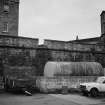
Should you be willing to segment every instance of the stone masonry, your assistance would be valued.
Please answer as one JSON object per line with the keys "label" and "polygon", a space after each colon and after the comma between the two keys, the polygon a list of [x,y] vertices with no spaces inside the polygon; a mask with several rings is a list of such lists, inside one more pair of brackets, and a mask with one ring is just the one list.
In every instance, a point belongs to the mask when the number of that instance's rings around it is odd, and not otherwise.
{"label": "stone masonry", "polygon": [[18,19],[19,15],[19,0],[0,0],[0,35],[5,35],[14,36],[18,36],[18,21],[19,17]]}
{"label": "stone masonry", "polygon": [[[74,62],[85,61],[89,62],[93,61],[101,63],[103,67],[105,67],[105,63],[104,65],[105,59],[105,44],[103,39],[105,38],[103,32],[104,32],[104,28],[102,29],[102,33],[101,37],[86,39],[70,41],[65,41],[51,40],[45,39],[44,43],[43,45],[39,45],[39,43],[38,39],[33,38],[19,37],[18,34],[18,28],[19,0],[0,0],[0,75],[3,76],[17,77],[17,78],[36,76],[43,76],[44,66],[47,61],[65,61]],[[102,12],[101,16],[101,19],[104,19],[103,17],[105,16],[105,12]],[[105,26],[104,25],[103,20],[101,22],[102,25],[101,28]]]}

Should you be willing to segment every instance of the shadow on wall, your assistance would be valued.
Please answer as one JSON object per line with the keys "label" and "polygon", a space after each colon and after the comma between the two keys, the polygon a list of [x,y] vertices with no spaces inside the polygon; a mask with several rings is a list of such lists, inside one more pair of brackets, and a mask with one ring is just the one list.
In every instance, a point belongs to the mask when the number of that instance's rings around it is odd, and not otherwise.
{"label": "shadow on wall", "polygon": [[47,61],[51,61],[52,60],[51,53],[50,51],[42,49],[41,49],[37,51],[36,56],[33,60],[32,62],[33,64],[31,65],[35,66],[37,71],[36,72],[37,74],[35,75],[39,76],[43,76],[44,72],[44,67]]}

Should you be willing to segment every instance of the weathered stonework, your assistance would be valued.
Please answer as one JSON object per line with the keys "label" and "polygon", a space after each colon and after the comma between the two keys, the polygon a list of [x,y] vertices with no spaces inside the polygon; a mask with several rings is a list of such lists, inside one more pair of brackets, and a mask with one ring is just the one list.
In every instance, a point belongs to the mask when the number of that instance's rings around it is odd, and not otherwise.
{"label": "weathered stonework", "polygon": [[[18,24],[19,4],[19,0],[0,0],[0,75],[7,77],[6,76],[22,77],[27,76],[31,77],[32,76],[42,76],[44,71],[44,66],[47,61],[66,61],[73,62],[86,61],[90,62],[93,61],[101,63],[103,67],[105,67],[105,63],[104,65],[105,59],[105,48],[104,37],[102,36],[105,36],[104,34],[100,37],[93,38],[87,39],[78,40],[70,41],[65,41],[49,40],[45,40],[43,45],[41,46],[39,46],[38,39],[35,39],[23,37],[18,37]],[[102,33],[105,31],[104,28],[104,20],[102,20],[102,24],[103,30],[102,28]],[[6,25],[5,27],[3,26]],[[6,29],[8,30],[3,30]],[[104,43],[99,43],[102,42]]]}
{"label": "weathered stonework", "polygon": [[[86,61],[90,62],[93,61],[101,63],[104,68],[105,66],[104,61],[105,63],[105,56],[104,58],[105,52],[103,51],[104,47],[103,45],[87,44],[79,44],[75,43],[58,41],[48,40],[46,42],[43,46],[39,46],[38,41],[38,39],[34,39],[22,37],[5,36],[1,35],[0,37],[0,58],[2,67],[1,70],[5,71],[4,74],[5,76],[9,75],[10,76],[16,76],[17,73],[17,77],[21,77],[24,75],[28,76],[27,75],[29,72],[30,76],[34,76],[39,76],[43,75],[44,66],[47,61],[68,61],[66,62]],[[25,68],[29,68],[30,69],[25,69]],[[18,69],[15,69],[16,68]]]}
{"label": "weathered stonework", "polygon": [[44,43],[44,45],[48,47],[50,49],[59,49],[57,50],[61,49],[66,50],[79,51],[91,51],[91,49],[95,49],[95,51],[102,51],[102,49],[104,46],[103,45],[95,44],[91,44],[81,43],[67,42],[55,40],[45,40]]}
{"label": "weathered stonework", "polygon": [[[35,65],[34,67],[32,62],[34,58],[35,59],[37,47],[38,47],[38,39],[35,39],[23,37],[7,36],[1,35],[0,38],[0,57],[1,65],[3,66],[0,66],[3,71],[5,71],[3,75],[6,76],[7,76],[7,73],[10,77],[10,75],[12,76],[17,74],[17,76],[22,77],[23,74],[26,74],[30,72],[35,70]],[[31,68],[29,69],[30,70],[26,69],[26,71],[23,70],[25,70],[25,66],[26,68]],[[30,73],[30,75],[32,74],[34,73]],[[16,69],[15,67],[16,67],[18,68]],[[14,68],[12,68],[13,66]],[[15,68],[16,70],[14,70]],[[19,74],[21,75],[18,75]]]}
{"label": "weathered stonework", "polygon": [[0,35],[0,45],[5,46],[7,46],[16,47],[14,46],[19,47],[23,47],[32,48],[36,48],[38,45],[38,39],[34,39],[30,38],[22,37],[8,36],[6,36]]}
{"label": "weathered stonework", "polygon": [[101,34],[104,35],[105,33],[105,11],[102,11],[101,16],[100,14],[101,18]]}
{"label": "weathered stonework", "polygon": [[18,21],[19,17],[18,19],[19,15],[19,0],[0,0],[0,35],[5,35],[14,36],[18,36]]}
{"label": "weathered stonework", "polygon": [[51,40],[49,40],[45,39],[44,41],[44,45],[48,47],[46,48],[57,49],[65,49],[65,46],[66,42],[64,41]]}

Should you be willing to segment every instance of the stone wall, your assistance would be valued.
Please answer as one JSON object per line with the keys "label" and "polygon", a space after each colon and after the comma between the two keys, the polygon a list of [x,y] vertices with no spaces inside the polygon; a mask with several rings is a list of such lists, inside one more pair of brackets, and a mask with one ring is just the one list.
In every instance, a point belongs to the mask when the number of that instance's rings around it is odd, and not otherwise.
{"label": "stone wall", "polygon": [[18,19],[19,15],[19,0],[0,0],[0,35],[5,35],[14,36],[18,36],[18,24],[19,20],[18,22],[19,18]]}
{"label": "stone wall", "polygon": [[104,48],[105,49],[104,45],[100,44],[102,45],[98,44],[94,44],[78,43],[68,42],[53,40],[45,40],[44,43],[45,46],[49,48],[48,49],[52,50],[51,51],[52,60],[55,61],[93,61],[101,63],[103,66],[104,67],[105,67],[105,63],[104,65],[105,59],[105,52]]}
{"label": "stone wall", "polygon": [[[11,74],[11,76],[15,74],[16,75],[17,74],[17,76],[20,76],[23,75],[24,73],[26,74],[29,73],[29,70],[31,71],[35,71],[35,67],[33,66],[33,63],[32,63],[33,59],[35,59],[35,56],[36,56],[36,49],[38,47],[38,39],[26,38],[26,37],[13,37],[13,36],[2,36],[2,35],[0,36],[0,61],[1,61],[1,64],[2,66],[0,66],[0,69],[1,69],[1,74],[2,74],[2,70],[3,70],[5,76],[7,76],[7,73],[9,75]],[[13,68],[11,69],[11,67],[14,67],[14,68],[17,67],[17,69],[16,70],[13,70]],[[26,71],[24,72],[26,66],[26,68],[31,68],[28,70],[28,69],[26,69]],[[27,73],[25,73],[25,72],[27,72]],[[18,75],[19,73],[20,75]],[[9,67],[7,68],[7,67]],[[33,70],[34,69],[34,70]],[[4,71],[5,71],[5,72]],[[8,71],[8,72],[7,72]],[[15,73],[14,73],[15,72]],[[22,72],[23,72],[23,73]],[[6,74],[5,74],[6,73]],[[32,73],[33,74],[33,73]]]}
{"label": "stone wall", "polygon": [[2,61],[1,65],[3,66],[0,66],[1,70],[3,70],[4,75],[6,76],[10,75],[8,76],[13,76],[17,74],[17,77],[24,77],[25,75],[30,76],[28,75],[32,76],[33,74],[36,75],[36,70],[35,66],[33,62],[36,56],[36,49],[20,48],[14,48],[16,47],[12,48],[11,47],[5,48],[1,48],[0,46],[0,52],[1,50],[0,56],[0,60]]}
{"label": "stone wall", "polygon": [[60,49],[67,50],[80,51],[91,51],[91,49],[94,49],[96,51],[102,51],[102,50],[104,46],[96,44],[91,44],[79,43],[67,42],[63,41],[51,40],[45,40],[44,43],[44,45],[48,47],[50,49]]}
{"label": "stone wall", "polygon": [[103,67],[105,67],[105,63],[104,65],[105,59],[105,54],[103,50],[104,48],[104,46],[100,45],[88,44],[84,44],[68,43],[61,41],[59,41],[45,40],[44,45],[40,46],[38,44],[38,39],[34,39],[22,37],[1,36],[0,36],[0,73],[2,76],[3,72],[5,76],[9,75],[10,76],[15,76],[13,75],[20,77],[29,76],[27,75],[28,73],[30,77],[34,75],[35,76],[41,76],[43,75],[45,63],[48,61],[67,61],[71,62],[82,61],[93,61],[101,63]]}
{"label": "stone wall", "polygon": [[49,40],[45,39],[44,41],[44,45],[48,47],[46,48],[55,49],[65,49],[66,43],[65,41],[61,41],[53,40]]}
{"label": "stone wall", "polygon": [[0,35],[0,46],[6,46],[17,47],[21,47],[32,48],[36,48],[38,45],[39,40],[37,39],[28,38],[24,37],[20,37],[8,36]]}

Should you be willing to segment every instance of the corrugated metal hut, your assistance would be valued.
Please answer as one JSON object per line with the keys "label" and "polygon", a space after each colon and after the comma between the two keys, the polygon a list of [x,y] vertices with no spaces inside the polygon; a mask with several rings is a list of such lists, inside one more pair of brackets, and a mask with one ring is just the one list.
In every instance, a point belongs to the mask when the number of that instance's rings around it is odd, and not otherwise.
{"label": "corrugated metal hut", "polygon": [[104,70],[100,63],[94,62],[47,62],[44,69],[44,76],[47,77],[63,76],[103,76],[104,74]]}

